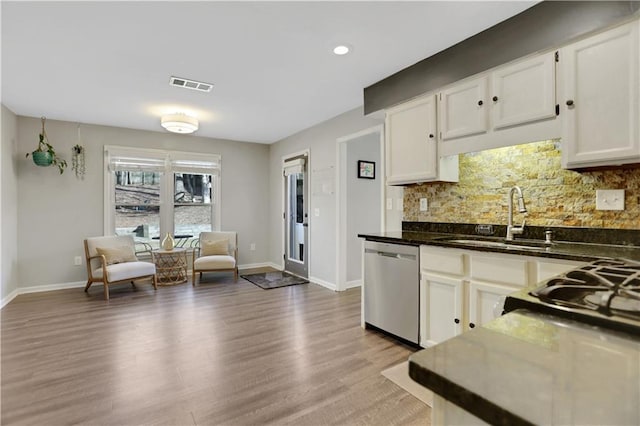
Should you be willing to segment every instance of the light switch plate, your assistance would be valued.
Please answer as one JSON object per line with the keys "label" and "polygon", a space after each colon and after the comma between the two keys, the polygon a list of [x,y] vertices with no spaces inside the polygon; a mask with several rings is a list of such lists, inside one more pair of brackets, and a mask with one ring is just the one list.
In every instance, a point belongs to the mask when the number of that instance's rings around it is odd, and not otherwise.
{"label": "light switch plate", "polygon": [[420,198],[420,211],[428,211],[428,202],[427,198]]}
{"label": "light switch plate", "polygon": [[596,210],[624,210],[624,190],[596,190]]}
{"label": "light switch plate", "polygon": [[319,208],[315,208],[314,211],[314,215],[315,217],[319,217],[320,215],[320,210]]}
{"label": "light switch plate", "polygon": [[387,198],[386,201],[386,209],[388,210],[392,210],[393,208],[393,199],[391,198]]}

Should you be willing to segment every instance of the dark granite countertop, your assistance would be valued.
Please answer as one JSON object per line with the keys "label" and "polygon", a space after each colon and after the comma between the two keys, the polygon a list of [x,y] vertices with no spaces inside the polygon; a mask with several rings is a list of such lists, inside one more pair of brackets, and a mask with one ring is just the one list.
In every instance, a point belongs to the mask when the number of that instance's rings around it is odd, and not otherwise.
{"label": "dark granite countertop", "polygon": [[[494,252],[541,257],[562,259],[588,262],[603,258],[622,258],[640,261],[640,246],[603,243],[564,241],[555,241],[549,245],[544,245],[542,239],[539,240],[516,238],[513,244],[506,244],[502,246],[494,246],[490,247],[477,245],[469,242],[456,242],[455,239],[471,239],[498,242],[504,242],[504,237],[473,235],[459,232],[466,230],[459,228],[451,229],[458,232],[423,232],[412,230],[407,230],[392,232],[359,234],[358,236],[367,240],[380,242],[416,245],[428,245],[490,252]],[[527,242],[541,247],[526,247]]]}
{"label": "dark granite countertop", "polygon": [[557,317],[520,310],[506,314],[487,324],[412,355],[409,364],[409,373],[412,379],[474,415],[492,424],[596,424],[619,425],[640,424],[640,340],[636,336],[615,332]]}

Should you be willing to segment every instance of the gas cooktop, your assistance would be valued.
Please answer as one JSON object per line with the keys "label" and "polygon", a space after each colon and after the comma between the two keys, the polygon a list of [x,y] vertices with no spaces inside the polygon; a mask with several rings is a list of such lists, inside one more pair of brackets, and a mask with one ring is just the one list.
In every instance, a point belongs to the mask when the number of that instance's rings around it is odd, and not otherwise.
{"label": "gas cooktop", "polygon": [[519,308],[524,308],[534,311],[549,313],[597,325],[640,335],[640,262],[624,259],[602,259],[545,281],[538,287],[531,291],[524,290],[507,296],[503,311],[509,312]]}

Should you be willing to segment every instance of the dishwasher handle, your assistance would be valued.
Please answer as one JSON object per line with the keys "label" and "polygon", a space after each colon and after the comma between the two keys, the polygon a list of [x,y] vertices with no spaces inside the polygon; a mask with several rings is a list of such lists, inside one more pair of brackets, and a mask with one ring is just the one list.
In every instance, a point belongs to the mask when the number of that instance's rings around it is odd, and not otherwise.
{"label": "dishwasher handle", "polygon": [[407,254],[399,253],[383,251],[369,249],[365,249],[365,253],[370,254],[396,259],[407,260],[416,260],[418,256]]}
{"label": "dishwasher handle", "polygon": [[377,252],[377,255],[380,256],[388,257],[393,258],[400,258],[400,254],[396,253],[382,252]]}

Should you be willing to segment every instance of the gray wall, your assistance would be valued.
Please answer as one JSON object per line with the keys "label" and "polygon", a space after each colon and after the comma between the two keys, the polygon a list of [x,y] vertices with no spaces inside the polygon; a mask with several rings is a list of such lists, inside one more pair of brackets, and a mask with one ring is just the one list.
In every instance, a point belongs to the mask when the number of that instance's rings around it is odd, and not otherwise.
{"label": "gray wall", "polygon": [[[316,278],[327,284],[335,286],[337,282],[336,271],[336,211],[335,176],[337,164],[337,144],[336,139],[379,124],[381,120],[363,116],[362,106],[352,110],[286,138],[271,145],[270,158],[270,213],[269,217],[270,241],[269,260],[277,265],[282,265],[283,246],[282,225],[283,202],[282,177],[282,157],[289,154],[309,148],[311,164],[310,182],[311,186],[310,223],[309,227],[310,233],[310,278]],[[334,194],[329,195],[313,195],[313,185],[318,173],[333,173]],[[316,217],[313,211],[318,208],[321,216]]]}
{"label": "gray wall", "polygon": [[[238,232],[240,266],[267,262],[269,254],[268,213],[269,197],[269,146],[258,144],[155,132],[83,124],[81,128],[82,141],[86,150],[86,175],[83,181],[77,179],[70,168],[61,176],[54,167],[45,168],[37,167],[24,155],[36,148],[41,125],[40,119],[20,116],[18,120],[18,221],[17,225],[18,245],[18,275],[20,287],[27,287],[74,282],[86,280],[85,266],[73,266],[73,256],[84,256],[82,242],[84,238],[103,234],[103,145],[115,145],[220,154],[222,158],[221,191],[221,225],[223,230],[234,230]],[[47,120],[46,127],[48,138],[59,154],[70,160],[72,146],[77,143],[77,123]],[[249,251],[250,243],[256,243],[256,251]]]}
{"label": "gray wall", "polygon": [[0,194],[0,216],[1,220],[0,239],[1,243],[0,251],[1,298],[3,302],[12,292],[17,290],[18,284],[18,253],[17,246],[18,210],[17,173],[18,151],[17,147],[18,139],[18,120],[16,115],[2,104],[1,109],[1,131],[0,170],[1,179]]}
{"label": "gray wall", "polygon": [[[380,232],[381,222],[381,182],[382,177],[380,173],[380,133],[372,133],[347,142],[347,177],[346,182],[347,192],[346,196],[347,202],[347,223],[346,232],[347,236],[346,281],[350,282],[362,279],[362,241],[357,237],[358,233],[375,233]],[[372,161],[376,163],[376,172],[374,180],[357,178],[357,168],[358,160]]]}

